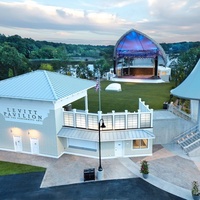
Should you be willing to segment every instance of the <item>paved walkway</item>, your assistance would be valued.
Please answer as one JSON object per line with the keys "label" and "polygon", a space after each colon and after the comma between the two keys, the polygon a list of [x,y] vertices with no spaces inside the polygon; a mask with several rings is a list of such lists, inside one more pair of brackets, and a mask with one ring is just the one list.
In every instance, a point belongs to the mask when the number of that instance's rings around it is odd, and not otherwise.
{"label": "paved walkway", "polygon": [[[154,151],[153,156],[147,157],[124,158],[108,159],[102,159],[102,166],[104,169],[104,180],[118,179],[142,177],[139,171],[140,165],[140,161],[144,159],[148,160],[150,169],[149,178],[144,180],[149,183],[166,191],[185,199],[192,199],[191,194],[191,184],[194,179],[200,182],[200,157],[191,158],[184,154],[181,148],[176,145],[170,145],[154,145]],[[54,186],[64,185],[83,182],[83,170],[89,168],[95,168],[96,171],[98,167],[98,159],[89,158],[70,155],[64,155],[57,159],[18,153],[2,151],[0,151],[0,160],[33,165],[47,168],[41,186],[43,188]]]}

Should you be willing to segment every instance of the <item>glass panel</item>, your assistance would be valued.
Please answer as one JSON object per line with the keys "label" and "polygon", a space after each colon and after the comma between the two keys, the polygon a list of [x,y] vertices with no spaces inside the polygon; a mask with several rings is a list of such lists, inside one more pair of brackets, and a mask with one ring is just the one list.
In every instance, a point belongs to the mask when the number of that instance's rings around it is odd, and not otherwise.
{"label": "glass panel", "polygon": [[148,148],[148,139],[142,139],[140,140],[133,140],[133,148],[136,149],[141,149]]}
{"label": "glass panel", "polygon": [[125,115],[115,115],[115,124],[114,129],[125,129]]}
{"label": "glass panel", "polygon": [[89,129],[93,129],[98,130],[98,116],[96,115],[88,115],[88,127]]}
{"label": "glass panel", "polygon": [[76,113],[76,127],[82,128],[86,128],[86,116],[87,115],[83,114],[78,113],[77,115]]}
{"label": "glass panel", "polygon": [[151,114],[149,113],[141,113],[141,117],[140,126],[141,128],[150,127],[151,127]]}
{"label": "glass panel", "polygon": [[64,112],[64,126],[74,126],[73,119],[73,113],[70,113]]}
{"label": "glass panel", "polygon": [[142,139],[141,142],[141,148],[148,148],[148,140],[146,139]]}
{"label": "glass panel", "polygon": [[136,149],[140,148],[140,140],[133,140],[133,148]]}
{"label": "glass panel", "polygon": [[105,130],[112,130],[113,128],[113,119],[112,115],[103,115],[102,118],[104,121],[104,123],[106,127],[102,129]]}
{"label": "glass panel", "polygon": [[128,122],[126,123],[128,123],[127,128],[138,128],[138,115],[136,114],[129,114],[127,117]]}

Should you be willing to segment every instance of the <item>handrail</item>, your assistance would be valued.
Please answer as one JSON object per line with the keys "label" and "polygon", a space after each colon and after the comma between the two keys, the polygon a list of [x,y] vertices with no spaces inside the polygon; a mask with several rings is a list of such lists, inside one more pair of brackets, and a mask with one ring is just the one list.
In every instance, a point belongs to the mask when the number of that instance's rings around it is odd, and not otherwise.
{"label": "handrail", "polygon": [[184,137],[190,133],[192,132],[196,132],[200,129],[199,128],[198,124],[196,125],[191,128],[190,128],[179,135],[173,138],[173,141],[176,142],[180,139]]}
{"label": "handrail", "polygon": [[168,110],[174,114],[186,120],[192,120],[191,117],[191,115],[184,112],[177,107],[172,104],[169,104]]}

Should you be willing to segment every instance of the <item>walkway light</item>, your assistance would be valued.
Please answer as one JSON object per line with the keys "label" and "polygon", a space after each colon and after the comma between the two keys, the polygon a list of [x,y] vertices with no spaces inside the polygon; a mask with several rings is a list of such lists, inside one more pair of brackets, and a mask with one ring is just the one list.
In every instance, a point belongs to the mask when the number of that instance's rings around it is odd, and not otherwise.
{"label": "walkway light", "polygon": [[101,137],[100,128],[105,128],[106,127],[104,123],[104,120],[102,119],[100,119],[98,124],[99,138],[99,161],[98,174],[98,178],[100,181],[103,177],[103,169],[101,165]]}

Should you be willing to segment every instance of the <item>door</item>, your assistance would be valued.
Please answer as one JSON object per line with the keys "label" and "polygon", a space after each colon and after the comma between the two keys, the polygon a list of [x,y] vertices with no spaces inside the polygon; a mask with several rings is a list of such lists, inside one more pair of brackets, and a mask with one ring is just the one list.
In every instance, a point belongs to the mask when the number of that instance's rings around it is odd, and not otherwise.
{"label": "door", "polygon": [[115,157],[122,157],[123,155],[123,150],[122,141],[116,141],[115,144]]}
{"label": "door", "polygon": [[15,151],[20,151],[21,153],[22,149],[22,141],[21,136],[13,136],[14,144]]}
{"label": "door", "polygon": [[38,139],[34,138],[30,138],[31,148],[31,153],[34,154],[39,154],[39,143]]}

